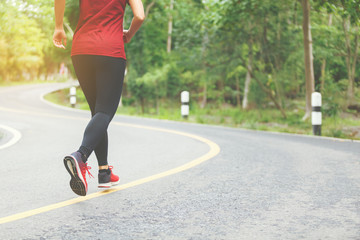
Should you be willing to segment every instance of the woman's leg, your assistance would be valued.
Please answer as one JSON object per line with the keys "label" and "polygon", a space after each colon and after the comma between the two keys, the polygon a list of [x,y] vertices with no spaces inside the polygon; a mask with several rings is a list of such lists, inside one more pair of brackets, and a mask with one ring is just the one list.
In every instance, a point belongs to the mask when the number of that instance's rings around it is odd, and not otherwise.
{"label": "woman's leg", "polygon": [[85,130],[82,144],[79,150],[64,158],[64,164],[71,177],[70,184],[71,189],[78,195],[85,196],[87,192],[88,186],[86,179],[86,172],[88,169],[86,162],[88,157],[95,149],[98,160],[99,168],[99,173],[98,177],[99,183],[99,187],[106,188],[119,183],[119,177],[112,173],[111,169],[107,165],[107,149],[108,147],[107,128],[117,109],[121,94],[126,62],[124,59],[114,58],[102,56],[80,55],[72,58],[75,70],[80,84],[86,97],[92,113],[92,117]]}
{"label": "woman's leg", "polygon": [[[108,126],[114,115],[117,109],[121,95],[123,81],[126,62],[124,59],[104,56],[83,56],[91,58],[93,65],[93,69],[95,69],[95,90],[92,84],[90,87],[87,82],[79,79],[82,77],[78,75],[79,80],[89,104],[92,109],[93,116],[85,130],[83,140],[79,152],[81,152],[85,159],[85,161],[95,149],[99,166],[107,166],[107,145],[108,147],[107,130]],[[73,59],[75,69],[77,60],[74,55]],[[92,72],[92,68],[87,70]],[[94,95],[95,97],[95,105],[94,102]]]}
{"label": "woman's leg", "polygon": [[[74,67],[80,84],[86,97],[88,103],[92,112],[94,111],[96,102],[96,71],[95,66],[93,60],[91,56],[79,56],[81,55],[72,57]],[[87,192],[88,186],[86,179],[86,171],[88,171],[88,168],[86,164],[86,160],[80,152],[75,152],[64,158],[64,164],[71,177],[70,184],[71,189],[78,195],[85,196]]]}
{"label": "woman's leg", "polygon": [[94,150],[96,157],[98,161],[98,165],[100,166],[104,166],[108,165],[107,156],[108,158],[108,136],[107,132],[106,132],[103,138],[99,143]]}
{"label": "woman's leg", "polygon": [[80,85],[82,90],[83,91],[91,111],[93,117],[94,109],[95,111],[96,97],[96,72],[95,65],[93,59],[94,56],[84,55],[77,55],[72,57],[72,60],[75,71]]}
{"label": "woman's leg", "polygon": [[[78,80],[83,91],[91,111],[92,118],[95,114],[96,96],[96,75],[95,60],[96,56],[86,55],[77,55],[72,57],[73,64],[75,69]],[[105,163],[107,162],[108,144],[108,136],[106,132],[104,136],[94,151],[99,162]]]}

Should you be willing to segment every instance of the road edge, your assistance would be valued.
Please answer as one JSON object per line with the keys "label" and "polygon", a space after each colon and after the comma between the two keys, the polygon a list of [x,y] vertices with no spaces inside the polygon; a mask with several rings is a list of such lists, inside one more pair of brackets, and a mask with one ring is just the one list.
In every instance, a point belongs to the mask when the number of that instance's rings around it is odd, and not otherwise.
{"label": "road edge", "polygon": [[[279,132],[269,131],[255,130],[253,129],[239,128],[224,126],[220,126],[208,124],[193,123],[187,122],[176,121],[174,120],[160,119],[150,118],[138,116],[131,116],[129,115],[115,114],[122,117],[146,119],[154,121],[161,121],[182,124],[186,124],[198,126],[204,126],[218,128],[230,129],[235,130],[239,130],[253,132],[267,133],[276,135],[293,136],[297,136],[305,138],[318,139],[331,140],[341,142],[351,142],[360,143],[360,140],[356,140],[345,138],[341,138],[322,136],[318,136],[302,134],[294,133]],[[44,98],[45,96],[46,95],[58,90],[66,88],[72,86],[74,86],[74,83],[68,83],[69,85],[64,87],[60,87],[50,91],[46,92],[42,95],[40,97],[41,101],[51,106],[61,109],[69,111],[78,112],[88,112],[88,110],[75,109],[73,108],[63,106],[49,101]]]}

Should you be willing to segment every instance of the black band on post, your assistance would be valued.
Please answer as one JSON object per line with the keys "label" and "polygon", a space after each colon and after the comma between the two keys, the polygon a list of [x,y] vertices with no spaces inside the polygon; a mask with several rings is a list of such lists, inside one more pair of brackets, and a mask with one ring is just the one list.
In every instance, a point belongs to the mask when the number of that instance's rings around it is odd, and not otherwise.
{"label": "black band on post", "polygon": [[321,112],[321,106],[314,106],[313,108],[312,106],[312,111],[317,112]]}

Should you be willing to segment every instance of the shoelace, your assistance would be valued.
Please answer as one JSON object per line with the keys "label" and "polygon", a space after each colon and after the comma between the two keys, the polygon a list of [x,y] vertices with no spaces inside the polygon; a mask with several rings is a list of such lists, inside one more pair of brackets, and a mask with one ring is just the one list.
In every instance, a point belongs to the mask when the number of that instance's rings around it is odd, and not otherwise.
{"label": "shoelace", "polygon": [[86,172],[87,171],[90,177],[94,178],[94,177],[90,172],[89,170],[91,169],[91,166],[88,166],[86,162],[85,164],[85,167],[81,169],[83,175],[85,176]]}

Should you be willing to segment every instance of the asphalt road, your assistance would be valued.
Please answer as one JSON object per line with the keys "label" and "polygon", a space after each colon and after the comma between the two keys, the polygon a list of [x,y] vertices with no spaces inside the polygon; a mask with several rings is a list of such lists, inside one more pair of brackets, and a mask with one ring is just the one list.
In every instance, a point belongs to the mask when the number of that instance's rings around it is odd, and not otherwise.
{"label": "asphalt road", "polygon": [[[21,138],[13,144],[0,150],[0,223],[0,239],[360,239],[360,142],[272,133],[122,116],[116,116],[109,128],[110,145],[109,156],[115,172],[120,175],[122,186],[112,193],[100,192],[96,189],[97,164],[93,155],[89,160],[95,179],[89,178],[89,198],[78,198],[67,185],[70,179],[63,165],[63,157],[78,148],[90,113],[82,111],[73,111],[54,107],[41,100],[40,96],[65,84],[43,84],[0,88],[0,124],[21,133]],[[11,137],[6,129],[6,140],[0,142],[3,146]],[[220,154],[215,150],[216,146],[220,146]],[[155,175],[166,172],[168,176]],[[180,166],[188,166],[178,172]],[[29,210],[31,215],[25,217]]]}

